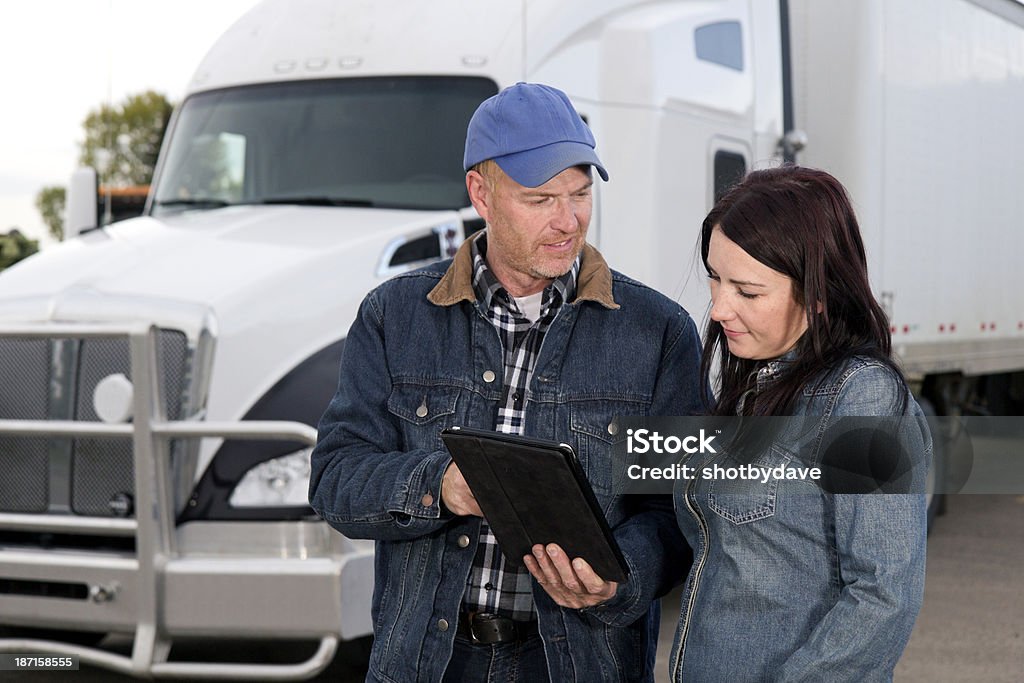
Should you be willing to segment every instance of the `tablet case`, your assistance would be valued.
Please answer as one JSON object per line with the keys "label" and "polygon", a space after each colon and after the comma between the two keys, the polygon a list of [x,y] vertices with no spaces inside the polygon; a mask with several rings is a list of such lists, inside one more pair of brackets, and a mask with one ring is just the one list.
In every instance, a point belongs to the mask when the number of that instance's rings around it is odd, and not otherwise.
{"label": "tablet case", "polygon": [[453,427],[442,431],[441,437],[467,482],[496,537],[507,561],[517,567],[523,567],[522,556],[532,554],[532,545],[554,543],[560,545],[570,558],[583,557],[604,580],[623,582],[628,574],[628,568],[592,490],[571,447],[566,444],[468,428]]}

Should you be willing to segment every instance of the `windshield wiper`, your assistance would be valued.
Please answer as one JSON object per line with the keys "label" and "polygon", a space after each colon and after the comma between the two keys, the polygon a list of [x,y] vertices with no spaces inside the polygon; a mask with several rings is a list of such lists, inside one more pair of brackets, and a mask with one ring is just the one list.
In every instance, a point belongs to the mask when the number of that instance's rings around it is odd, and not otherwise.
{"label": "windshield wiper", "polygon": [[220,208],[232,205],[232,203],[224,200],[213,198],[181,198],[179,199],[155,200],[155,205],[160,206],[173,206],[192,207],[215,208]]}
{"label": "windshield wiper", "polygon": [[249,203],[255,204],[284,205],[326,206],[343,207],[374,207],[374,202],[370,200],[361,198],[351,198],[324,196],[284,196],[280,197],[271,197],[257,200]]}

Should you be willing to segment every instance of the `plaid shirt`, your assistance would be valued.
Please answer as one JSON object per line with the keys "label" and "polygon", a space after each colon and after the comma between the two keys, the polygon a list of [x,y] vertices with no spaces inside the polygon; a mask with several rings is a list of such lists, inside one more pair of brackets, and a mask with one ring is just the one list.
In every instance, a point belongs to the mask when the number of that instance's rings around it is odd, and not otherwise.
{"label": "plaid shirt", "polygon": [[[482,233],[471,245],[474,267],[473,285],[477,298],[501,337],[504,353],[504,376],[502,402],[498,409],[495,431],[521,435],[524,430],[524,411],[528,388],[545,334],[564,302],[574,298],[580,262],[578,257],[567,273],[556,279],[543,291],[539,318],[533,323],[521,313],[516,303],[488,267],[486,261],[486,233]],[[529,572],[506,566],[506,561],[488,524],[485,519],[481,525],[480,539],[463,600],[464,609],[471,612],[491,613],[521,621],[536,619]]]}

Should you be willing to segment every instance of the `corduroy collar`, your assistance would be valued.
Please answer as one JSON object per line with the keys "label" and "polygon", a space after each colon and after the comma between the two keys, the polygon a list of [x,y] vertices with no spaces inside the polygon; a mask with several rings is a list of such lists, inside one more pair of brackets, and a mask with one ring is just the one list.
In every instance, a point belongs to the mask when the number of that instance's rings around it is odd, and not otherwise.
{"label": "corduroy collar", "polygon": [[[430,302],[439,306],[450,306],[462,301],[475,302],[476,297],[472,282],[473,268],[470,238],[463,243],[453,259],[452,263],[439,282],[430,292],[427,297]],[[578,277],[576,297],[571,303],[575,304],[584,301],[593,301],[609,309],[616,309],[620,307],[613,299],[611,272],[601,254],[589,244],[585,243]]]}

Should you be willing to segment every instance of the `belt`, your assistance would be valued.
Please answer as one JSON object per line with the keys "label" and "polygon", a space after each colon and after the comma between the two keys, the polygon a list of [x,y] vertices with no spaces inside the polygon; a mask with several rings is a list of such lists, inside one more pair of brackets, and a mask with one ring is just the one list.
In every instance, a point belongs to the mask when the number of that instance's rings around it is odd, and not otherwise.
{"label": "belt", "polygon": [[475,644],[489,644],[515,642],[521,642],[538,634],[537,621],[518,621],[492,614],[482,613],[468,613],[462,612],[459,617],[457,633]]}

